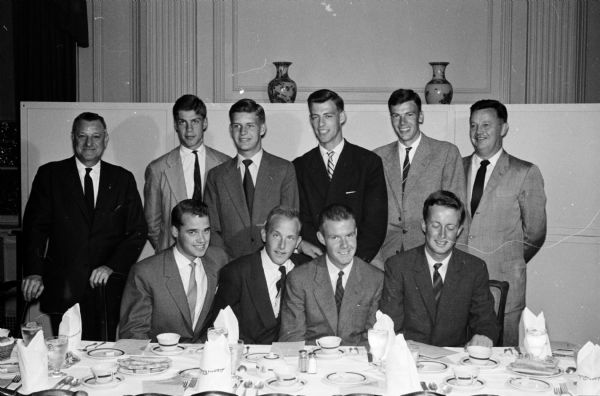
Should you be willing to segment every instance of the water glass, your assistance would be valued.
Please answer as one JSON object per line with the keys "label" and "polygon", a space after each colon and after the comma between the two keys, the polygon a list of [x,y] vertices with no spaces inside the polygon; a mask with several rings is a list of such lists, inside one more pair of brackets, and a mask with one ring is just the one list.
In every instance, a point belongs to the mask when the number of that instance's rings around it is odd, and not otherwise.
{"label": "water glass", "polygon": [[527,353],[529,353],[533,359],[540,359],[544,352],[544,348],[546,345],[547,337],[547,333],[545,329],[537,330],[539,329],[527,329],[525,338],[526,338]]}
{"label": "water glass", "polygon": [[32,321],[21,325],[21,330],[23,342],[24,342],[25,346],[29,345],[29,344],[33,338],[37,333],[37,332],[42,331],[42,326],[39,322]]}
{"label": "water glass", "polygon": [[50,337],[46,338],[46,344],[48,351],[48,366],[50,371],[49,374],[50,377],[58,377],[66,375],[65,373],[60,371],[65,359],[68,347],[68,337],[63,335],[64,336],[60,336]]}
{"label": "water glass", "polygon": [[232,374],[235,374],[239,366],[240,366],[244,348],[244,340],[238,340],[237,343],[229,344],[231,359],[231,368]]}
{"label": "water glass", "polygon": [[226,329],[221,327],[212,327],[208,329],[207,334],[207,340],[209,341],[213,341],[217,340],[220,335],[224,336],[227,340],[228,334],[228,333]]}
{"label": "water glass", "polygon": [[379,367],[382,363],[382,359],[385,353],[387,344],[388,336],[388,330],[372,329],[368,329],[368,340],[370,348],[370,352],[372,357],[372,364]]}

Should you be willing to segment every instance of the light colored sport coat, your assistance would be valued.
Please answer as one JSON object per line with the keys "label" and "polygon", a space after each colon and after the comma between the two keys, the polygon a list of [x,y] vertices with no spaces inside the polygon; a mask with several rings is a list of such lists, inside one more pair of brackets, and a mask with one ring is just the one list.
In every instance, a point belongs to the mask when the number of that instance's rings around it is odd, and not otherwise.
{"label": "light colored sport coat", "polygon": [[[526,286],[526,264],[538,251],[544,243],[546,235],[546,220],[544,182],[539,168],[533,164],[514,157],[504,151],[500,156],[486,185],[475,215],[470,213],[470,190],[466,207],[471,221],[468,237],[468,252],[481,258],[486,262],[491,279],[508,281],[510,285],[506,307],[506,313],[522,310],[525,306]],[[463,159],[468,185],[471,186],[470,178],[472,155]]]}
{"label": "light colored sport coat", "polygon": [[291,208],[298,209],[299,205],[298,191],[294,167],[291,162],[275,156],[264,151],[256,179],[252,215],[251,219],[242,184],[242,177],[237,165],[237,157],[232,159],[212,169],[208,174],[204,199],[209,209],[211,228],[211,245],[222,247],[232,260],[259,250],[263,245],[260,233],[270,210],[279,205],[283,205]]}
{"label": "light colored sport coat", "polygon": [[382,291],[384,275],[382,271],[354,256],[354,262],[345,289],[339,316],[336,307],[334,293],[327,268],[325,256],[323,255],[305,264],[294,268],[290,273],[286,282],[286,290],[281,315],[281,325],[279,341],[297,341],[304,340],[313,344],[320,337],[333,335],[341,337],[343,345],[352,345],[367,344],[367,331],[375,322],[375,317]]}
{"label": "light colored sport coat", "polygon": [[[439,190],[447,190],[453,192],[464,202],[466,197],[466,188],[464,171],[459,151],[456,146],[448,142],[436,140],[421,133],[421,140],[413,158],[405,185],[404,196],[402,189],[402,165],[399,158],[399,142],[395,141],[374,150],[382,159],[387,187],[388,207],[388,222],[386,238],[378,256],[378,260],[383,262],[400,251],[404,251],[423,244],[425,240],[421,225],[423,204],[427,197],[432,193]],[[457,243],[466,243],[466,228]],[[465,228],[469,227],[465,222]]]}
{"label": "light colored sport coat", "polygon": [[[157,252],[167,249],[175,242],[171,233],[171,211],[179,202],[188,198],[187,193],[180,154],[180,146],[151,162],[147,167],[145,173],[144,198],[144,213],[148,228],[148,239]],[[205,173],[202,177],[204,181],[209,170],[231,158],[224,154],[205,145],[206,155]]]}
{"label": "light colored sport coat", "polygon": [[[218,272],[225,265],[224,254],[214,254],[217,248],[209,248],[205,256],[201,258],[207,278],[207,290],[203,306],[196,325],[193,329],[190,311],[180,274],[171,248],[139,262],[134,265],[130,271],[121,302],[121,313],[119,338],[148,339],[156,342],[156,335],[167,332],[173,332],[181,335],[181,342],[188,343],[198,342],[210,323],[207,322],[218,284]],[[214,257],[221,257],[217,261]]]}

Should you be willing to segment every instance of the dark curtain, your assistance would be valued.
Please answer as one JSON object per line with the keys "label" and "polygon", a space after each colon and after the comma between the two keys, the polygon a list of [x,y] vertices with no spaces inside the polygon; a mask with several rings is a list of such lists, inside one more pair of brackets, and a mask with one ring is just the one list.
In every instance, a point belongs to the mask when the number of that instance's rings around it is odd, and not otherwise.
{"label": "dark curtain", "polygon": [[88,37],[86,0],[14,0],[15,22],[15,54],[17,82],[16,87],[17,107],[19,101],[76,101],[77,85],[77,69],[76,46],[88,47]]}

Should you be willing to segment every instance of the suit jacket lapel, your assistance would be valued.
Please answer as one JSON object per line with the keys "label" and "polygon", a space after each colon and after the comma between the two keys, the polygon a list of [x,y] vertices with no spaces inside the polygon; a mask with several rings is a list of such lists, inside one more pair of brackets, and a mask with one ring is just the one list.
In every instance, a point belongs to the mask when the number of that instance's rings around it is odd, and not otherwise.
{"label": "suit jacket lapel", "polygon": [[421,177],[424,173],[426,168],[430,161],[431,153],[431,148],[429,138],[423,134],[421,134],[421,140],[413,157],[407,179],[405,185],[406,190],[409,191],[414,190]]}
{"label": "suit jacket lapel", "polygon": [[66,187],[65,191],[70,191],[74,201],[77,205],[82,213],[86,222],[91,229],[92,219],[91,215],[88,210],[84,198],[84,193],[83,189],[77,168],[76,161],[75,157],[72,157],[72,161],[68,162],[67,170],[67,174],[65,178],[64,183],[66,183]]}
{"label": "suit jacket lapel", "polygon": [[253,255],[250,270],[250,276],[248,280],[248,289],[253,291],[250,296],[255,307],[265,327],[272,327],[276,325],[277,320],[275,317],[271,303],[266,282],[266,279],[262,265],[261,256],[260,252]]}
{"label": "suit jacket lapel", "polygon": [[255,194],[253,204],[253,208],[252,215],[253,213],[252,224],[264,223],[266,219],[257,217],[260,216],[259,208],[267,202],[269,197],[274,194],[279,194],[279,192],[275,191],[274,174],[273,176],[274,170],[271,160],[271,155],[264,151],[263,154],[257,175],[257,179],[255,185]]}
{"label": "suit jacket lapel", "polygon": [[[449,297],[456,293],[456,290],[460,289],[461,278],[461,273],[463,266],[463,262],[455,259],[456,255],[454,253],[449,261],[439,302],[437,311],[439,314],[435,321],[440,323],[447,319],[443,317],[444,313],[452,311],[452,301]],[[450,317],[448,320],[452,320]]]}
{"label": "suit jacket lapel", "polygon": [[402,167],[400,163],[398,151],[399,142],[397,141],[388,147],[389,149],[384,155],[383,163],[385,172],[387,175],[388,191],[391,191],[393,195],[393,201],[398,208],[398,213],[402,213],[401,203],[402,199]]}
{"label": "suit jacket lapel", "polygon": [[424,251],[424,247],[419,249],[419,259],[412,264],[413,265],[415,280],[426,308],[432,324],[435,323],[436,311],[437,312],[435,298],[433,292],[432,280],[427,261]]}
{"label": "suit jacket lapel", "polygon": [[[237,157],[234,157],[229,163],[226,170],[226,173],[223,180],[226,188],[229,194],[229,198],[232,202],[237,211],[242,222],[248,227],[251,223],[250,216],[245,198],[245,194],[243,190],[241,175],[237,165]],[[256,196],[254,201],[257,201]]]}
{"label": "suit jacket lapel", "polygon": [[315,274],[315,279],[316,285],[314,292],[317,304],[319,305],[331,328],[332,332],[337,333],[338,314],[332,287],[324,256],[321,256],[317,263]]}
{"label": "suit jacket lapel", "polygon": [[96,200],[95,211],[112,211],[118,208],[111,208],[110,206],[112,202],[111,197],[111,190],[113,189],[115,181],[114,180],[114,175],[111,168],[103,163],[101,166],[99,183],[97,199]]}
{"label": "suit jacket lapel", "polygon": [[307,165],[310,171],[309,175],[316,188],[316,190],[321,196],[323,201],[327,200],[326,199],[330,183],[325,165],[321,156],[320,151],[318,145],[315,149],[311,150],[308,154],[308,158]]}
{"label": "suit jacket lapel", "polygon": [[503,176],[509,167],[509,158],[507,152],[503,151],[499,158],[485,187],[480,204],[481,205],[487,196],[489,196],[493,192],[500,182]]}
{"label": "suit jacket lapel", "polygon": [[355,257],[353,265],[344,289],[344,296],[341,304],[336,334],[340,334],[340,330],[344,328],[348,328],[352,327],[352,315],[353,309],[360,300],[362,294],[361,291],[362,273],[360,265],[358,262],[359,258]]}
{"label": "suit jacket lapel", "polygon": [[207,288],[203,305],[197,322],[194,331],[195,338],[199,337],[201,332],[205,325],[205,321],[208,319],[208,315],[211,309],[218,283],[218,270],[216,264],[205,255],[205,256],[201,258],[203,266],[207,279]]}
{"label": "suit jacket lapel", "polygon": [[[350,143],[345,140],[344,146],[336,164],[332,179],[329,184],[328,193],[328,197],[335,197],[340,195],[344,196],[346,192],[345,186],[347,180],[352,180],[353,174],[352,170],[355,162],[354,159],[353,150]],[[321,159],[320,163],[324,165],[323,159]]]}
{"label": "suit jacket lapel", "polygon": [[[185,293],[181,277],[178,270],[173,251],[172,249],[168,254],[165,255],[163,267],[163,272],[165,279],[165,284],[175,304],[184,318],[186,324],[192,333],[192,323],[189,306],[187,302],[187,297]],[[175,247],[171,248],[175,250]]]}
{"label": "suit jacket lapel", "polygon": [[179,146],[169,153],[166,161],[167,167],[165,170],[165,175],[172,191],[178,203],[179,202],[188,198],[182,164],[179,150]]}

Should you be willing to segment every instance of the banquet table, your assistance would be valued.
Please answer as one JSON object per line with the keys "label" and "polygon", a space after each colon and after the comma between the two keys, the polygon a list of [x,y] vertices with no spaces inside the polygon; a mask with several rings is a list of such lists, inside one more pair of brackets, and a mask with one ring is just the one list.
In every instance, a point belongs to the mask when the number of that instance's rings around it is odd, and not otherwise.
{"label": "banquet table", "polygon": [[[300,377],[306,385],[290,387],[287,391],[281,387],[274,389],[267,386],[258,391],[258,395],[273,393],[288,393],[294,395],[320,396],[343,395],[360,392],[381,395],[386,393],[385,380],[383,374],[368,363],[366,350],[361,347],[357,351],[344,346],[342,356],[337,358],[317,358],[317,374],[300,373]],[[179,396],[184,394],[183,386],[175,384],[180,371],[198,366],[203,353],[201,344],[181,345],[187,348],[178,355],[169,356],[173,365],[163,373],[148,375],[133,375],[119,374],[125,379],[118,386],[109,388],[93,388],[82,385],[77,389],[86,391],[91,396],[137,395],[146,392],[156,392]],[[541,378],[551,387],[544,391],[518,390],[508,384],[509,378],[523,377],[510,371],[505,367],[516,359],[511,348],[494,348],[492,358],[499,363],[496,368],[481,369],[479,376],[486,384],[479,389],[453,387],[450,394],[459,396],[463,395],[488,394],[513,396],[534,394],[551,395],[555,386],[566,382],[570,391],[575,394],[577,375],[563,373],[557,377]],[[428,384],[432,382],[440,386],[448,378],[453,376],[453,367],[461,363],[468,354],[461,348],[447,348],[456,353],[438,360],[447,364],[448,368],[440,372],[428,373],[419,372],[419,380]],[[115,362],[123,356],[101,361],[91,358],[86,352],[78,352],[81,361],[64,371],[76,378],[85,378],[91,375],[91,367],[100,363]],[[330,373],[346,371],[360,373],[368,378],[369,382],[361,385],[347,386],[334,385],[326,381],[325,377]],[[246,380],[267,382],[274,376],[267,374],[261,374],[255,367],[255,363],[244,358],[241,363],[247,367],[247,371],[241,375]],[[268,345],[249,345],[250,357],[260,353],[268,353],[272,347]],[[574,357],[559,357],[559,367],[563,370],[570,366],[575,366]],[[141,356],[158,356],[151,351],[157,344],[148,344]],[[299,357],[285,357],[286,363],[297,366]],[[198,390],[188,389],[184,395],[193,395]],[[49,385],[54,385],[60,379],[50,379]],[[83,341],[81,346],[90,345],[92,341]],[[107,343],[101,347],[111,347],[113,343]],[[242,394],[243,386],[238,389],[238,394]],[[309,351],[314,346],[305,346]]]}

